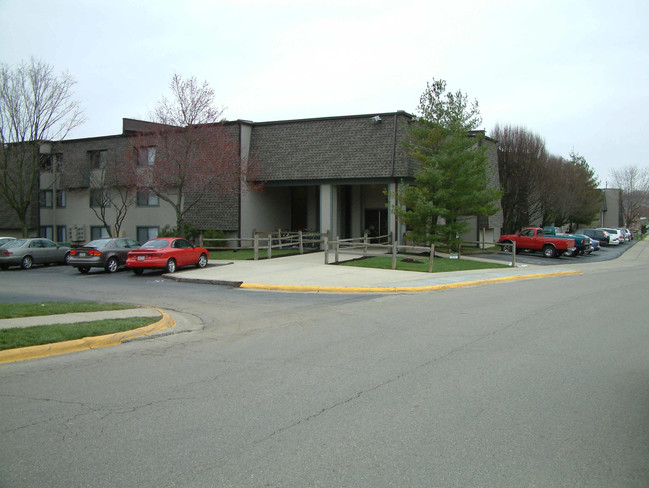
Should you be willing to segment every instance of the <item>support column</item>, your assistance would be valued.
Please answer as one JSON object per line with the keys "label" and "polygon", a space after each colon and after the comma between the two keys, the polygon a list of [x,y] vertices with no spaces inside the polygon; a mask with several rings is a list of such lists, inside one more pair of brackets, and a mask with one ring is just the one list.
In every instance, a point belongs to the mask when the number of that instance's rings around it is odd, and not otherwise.
{"label": "support column", "polygon": [[320,232],[325,234],[328,230],[334,239],[337,232],[337,197],[334,185],[329,184],[320,185]]}
{"label": "support column", "polygon": [[394,236],[394,240],[399,244],[402,244],[401,239],[402,234],[399,223],[397,221],[396,216],[393,209],[396,203],[397,187],[397,183],[388,183],[388,231]]}

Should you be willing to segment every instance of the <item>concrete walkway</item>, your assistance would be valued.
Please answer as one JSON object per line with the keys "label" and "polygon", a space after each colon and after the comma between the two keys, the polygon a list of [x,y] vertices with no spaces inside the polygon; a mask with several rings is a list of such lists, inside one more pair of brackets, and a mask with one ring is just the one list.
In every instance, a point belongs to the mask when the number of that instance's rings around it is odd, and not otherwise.
{"label": "concrete walkway", "polygon": [[[489,281],[507,281],[536,277],[578,273],[574,266],[531,266],[489,269],[442,273],[434,273],[376,269],[328,264],[324,264],[324,253],[318,252],[309,254],[254,261],[224,261],[210,260],[208,267],[203,269],[187,268],[163,276],[179,281],[225,285],[247,289],[301,292],[317,292],[352,293],[369,292],[380,293],[397,292],[401,293],[427,291],[454,286],[471,286]],[[353,257],[342,255],[341,260]]]}

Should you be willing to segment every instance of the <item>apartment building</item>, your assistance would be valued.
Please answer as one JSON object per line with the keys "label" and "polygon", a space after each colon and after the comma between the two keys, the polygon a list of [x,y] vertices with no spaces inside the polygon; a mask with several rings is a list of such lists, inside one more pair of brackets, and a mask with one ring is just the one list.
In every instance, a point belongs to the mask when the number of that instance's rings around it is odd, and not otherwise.
{"label": "apartment building", "polygon": [[[264,122],[240,120],[225,122],[228,132],[236,141],[241,166],[255,160],[258,170],[253,178],[264,186],[258,191],[247,190],[245,185],[235,194],[208,193],[187,215],[187,221],[197,228],[221,230],[232,236],[248,238],[256,231],[309,229],[344,238],[360,237],[365,233],[375,236],[391,234],[401,240],[406,229],[399,224],[391,210],[399,185],[413,182],[417,166],[404,153],[403,145],[412,116],[402,111],[384,113]],[[134,138],[153,127],[150,122],[124,119],[122,134],[63,141],[43,146],[44,164],[40,180],[38,225],[33,232],[57,241],[79,243],[106,235],[108,231],[97,216],[103,210],[108,222],[114,221],[119,210],[116,205],[102,205],[105,189],[93,183],[93,175],[134,148]],[[155,236],[165,226],[175,227],[176,217],[173,206],[143,190],[137,192],[134,203],[124,217],[118,233],[142,241]],[[503,213],[500,209],[490,217],[466,217],[469,224],[464,240],[490,242],[499,239]],[[489,160],[490,184],[499,185],[495,141],[485,138]],[[139,166],[156,165],[156,147],[137,148]],[[88,173],[77,169],[88,168]]]}

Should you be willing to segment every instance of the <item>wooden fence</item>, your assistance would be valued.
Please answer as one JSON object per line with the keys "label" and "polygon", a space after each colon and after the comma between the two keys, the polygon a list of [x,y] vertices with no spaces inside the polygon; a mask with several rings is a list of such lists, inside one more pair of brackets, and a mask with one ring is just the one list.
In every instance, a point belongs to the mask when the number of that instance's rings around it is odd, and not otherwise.
{"label": "wooden fence", "polygon": [[[239,238],[235,237],[212,239],[205,238],[199,239],[200,245],[217,250],[232,250],[253,249],[254,253],[254,260],[258,260],[260,251],[265,249],[267,258],[272,258],[272,249],[277,249],[292,248],[301,254],[310,250],[319,250],[322,244],[328,236],[328,234],[304,231],[293,232],[283,231],[281,229],[271,232],[264,232],[254,231],[253,238]],[[232,242],[239,243],[233,247]]]}

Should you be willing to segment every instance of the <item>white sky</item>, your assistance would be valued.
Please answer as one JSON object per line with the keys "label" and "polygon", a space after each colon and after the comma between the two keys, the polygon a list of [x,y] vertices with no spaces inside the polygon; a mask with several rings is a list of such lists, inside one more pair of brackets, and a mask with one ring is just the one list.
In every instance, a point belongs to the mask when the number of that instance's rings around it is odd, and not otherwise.
{"label": "white sky", "polygon": [[544,138],[550,153],[567,158],[572,149],[584,156],[599,176],[602,185],[611,180],[610,170],[629,166],[648,167],[646,151],[649,73],[649,2],[641,0],[600,1],[538,0],[448,1],[343,0],[321,1],[295,0],[150,0],[73,1],[67,0],[0,0],[0,62],[14,66],[33,56],[76,78],[75,94],[86,111],[87,122],[71,134],[73,138],[119,134],[123,117],[147,119],[158,99],[169,94],[168,85],[174,73],[207,81],[215,91],[218,105],[226,107],[225,118],[261,121],[359,114],[404,110],[414,114],[421,94],[431,79],[446,79],[449,90],[460,90],[479,101],[485,128],[489,134],[496,124],[522,126]]}

